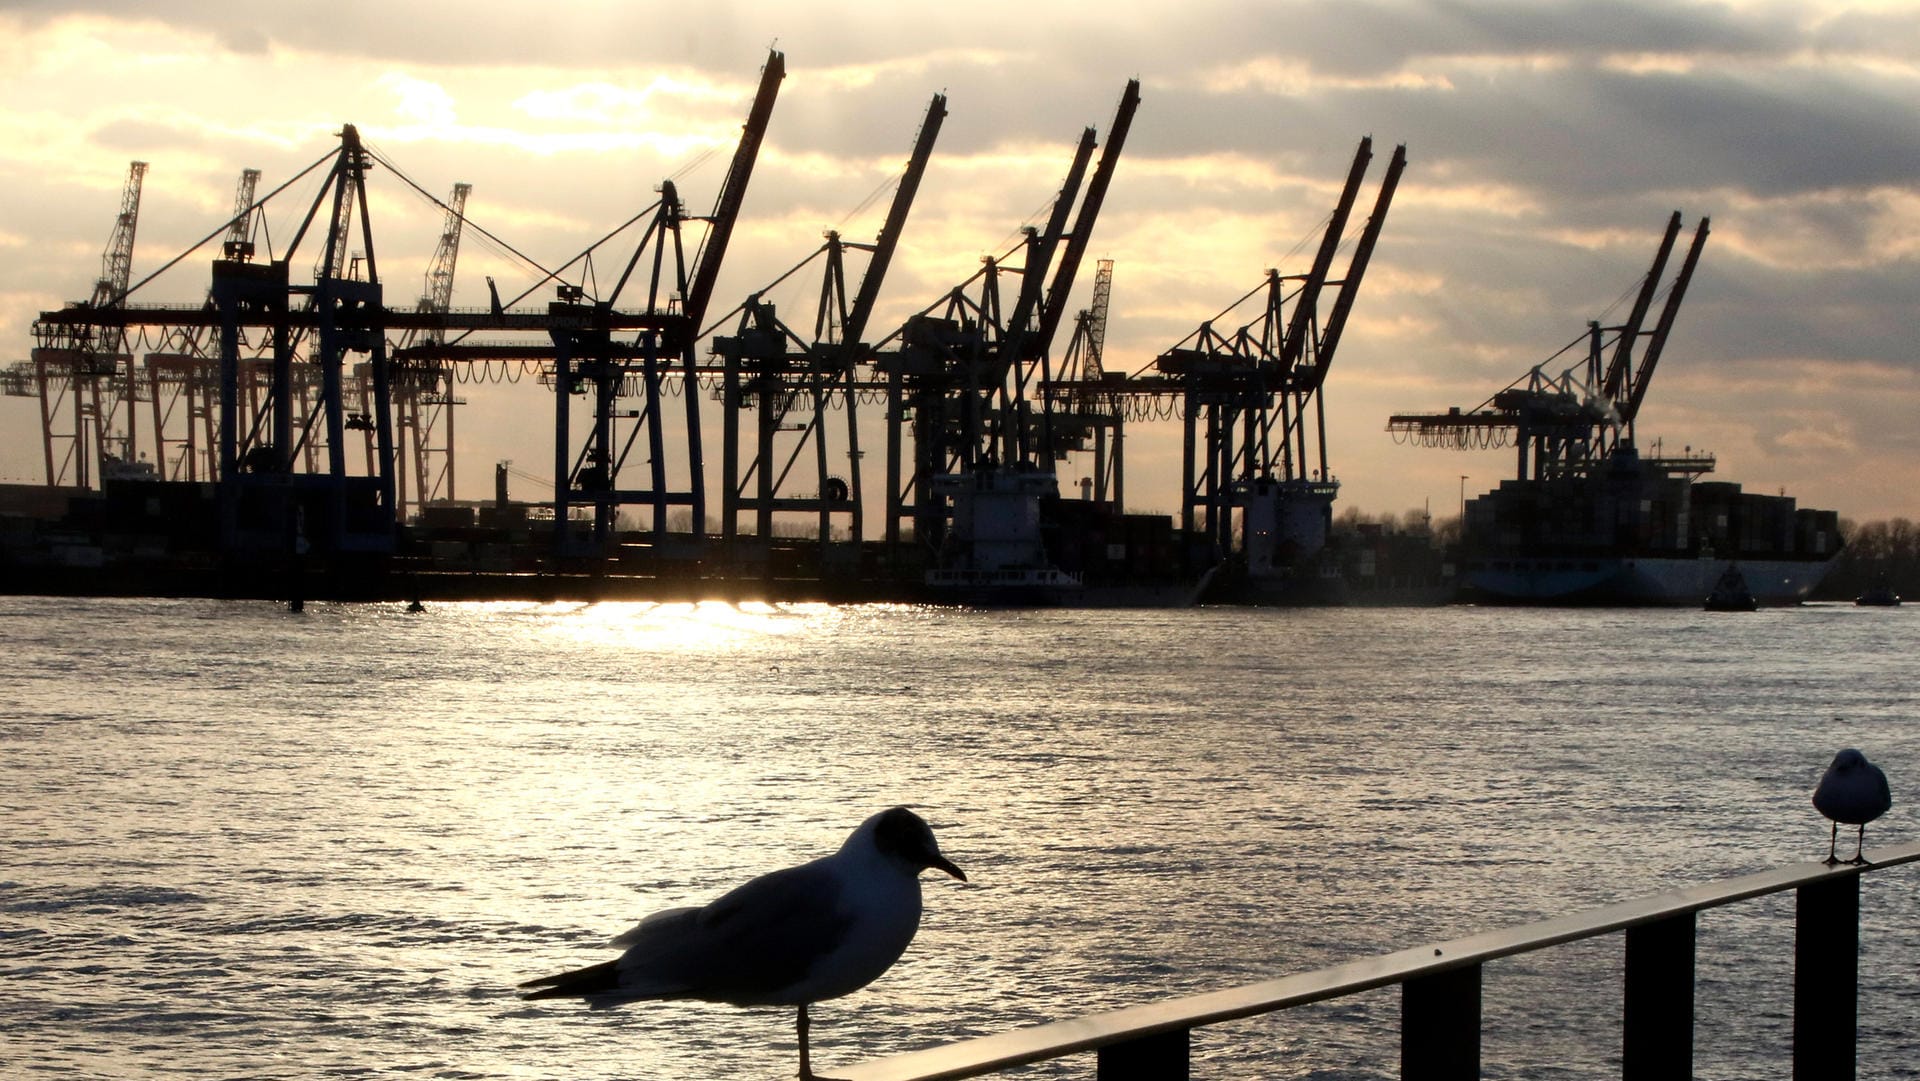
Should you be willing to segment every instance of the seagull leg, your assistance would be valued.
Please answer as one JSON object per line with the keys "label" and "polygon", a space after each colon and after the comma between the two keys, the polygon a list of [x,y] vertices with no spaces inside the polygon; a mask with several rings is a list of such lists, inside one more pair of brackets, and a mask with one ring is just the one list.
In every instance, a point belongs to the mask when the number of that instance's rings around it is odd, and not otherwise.
{"label": "seagull leg", "polygon": [[1836,853],[1837,841],[1837,821],[1831,823],[1830,838],[1830,851],[1829,856],[1823,862],[1829,866],[1836,865],[1839,861]]}
{"label": "seagull leg", "polygon": [[811,1071],[809,1045],[809,1021],[806,1003],[801,1003],[798,1008],[796,1027],[799,1052],[799,1081],[813,1081],[814,1076]]}
{"label": "seagull leg", "polygon": [[810,1026],[807,1004],[802,1002],[798,1008],[796,1027],[799,1046],[800,1067],[798,1076],[801,1081],[836,1081],[836,1079],[823,1077],[812,1072],[810,1064],[809,1032]]}
{"label": "seagull leg", "polygon": [[1864,832],[1864,823],[1858,827],[1858,831],[1856,849],[1856,855],[1850,862],[1854,864],[1860,864],[1862,865],[1866,863],[1863,856]]}

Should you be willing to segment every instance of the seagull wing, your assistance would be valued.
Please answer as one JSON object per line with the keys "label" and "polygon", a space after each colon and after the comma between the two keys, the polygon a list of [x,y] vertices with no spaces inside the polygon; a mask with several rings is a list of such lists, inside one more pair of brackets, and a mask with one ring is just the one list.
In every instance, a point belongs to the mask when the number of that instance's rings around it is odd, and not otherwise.
{"label": "seagull wing", "polygon": [[757,877],[701,908],[672,909],[653,915],[614,941],[628,949],[615,963],[622,998],[690,998],[746,1005],[791,1004],[781,992],[805,979],[814,962],[837,947],[853,922],[840,906],[841,885],[824,860]]}
{"label": "seagull wing", "polygon": [[639,924],[609,941],[608,946],[623,950],[644,941],[649,934],[671,933],[670,926],[687,919],[687,914],[700,912],[700,907],[690,906],[663,910],[645,917]]}

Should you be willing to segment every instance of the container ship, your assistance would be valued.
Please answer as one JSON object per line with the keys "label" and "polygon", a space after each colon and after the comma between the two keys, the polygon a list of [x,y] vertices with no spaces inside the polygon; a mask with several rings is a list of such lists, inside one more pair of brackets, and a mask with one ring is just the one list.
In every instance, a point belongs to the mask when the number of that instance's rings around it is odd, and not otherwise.
{"label": "container ship", "polygon": [[1630,446],[1616,449],[1591,471],[1535,480],[1511,480],[1466,504],[1462,599],[1486,603],[1699,606],[1730,568],[1762,606],[1803,602],[1824,577],[1841,546],[1836,512],[1799,508],[1792,497],[1744,492],[1737,483],[1697,481],[1699,471],[1712,465],[1707,457],[1643,458]]}
{"label": "container ship", "polygon": [[1675,211],[1626,321],[1613,327],[1590,321],[1585,332],[1554,355],[1582,357],[1557,374],[1549,373],[1550,358],[1473,409],[1393,416],[1388,429],[1402,442],[1457,449],[1516,448],[1516,477],[1462,506],[1461,599],[1488,603],[1701,606],[1723,578],[1742,580],[1756,602],[1774,605],[1799,603],[1819,584],[1842,546],[1836,513],[1799,508],[1793,498],[1743,492],[1738,484],[1700,480],[1716,467],[1711,455],[1641,456],[1634,425],[1710,228],[1702,217],[1656,321],[1647,324],[1682,223]]}

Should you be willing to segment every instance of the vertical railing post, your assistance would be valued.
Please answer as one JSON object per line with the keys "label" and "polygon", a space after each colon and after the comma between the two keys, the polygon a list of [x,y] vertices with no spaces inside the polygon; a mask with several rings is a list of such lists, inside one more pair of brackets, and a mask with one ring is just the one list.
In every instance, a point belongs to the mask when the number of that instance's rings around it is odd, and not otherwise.
{"label": "vertical railing post", "polygon": [[1402,1036],[1401,1075],[1404,1081],[1472,1081],[1479,1077],[1481,1020],[1481,966],[1476,964],[1407,980],[1402,985]]}
{"label": "vertical railing post", "polygon": [[1189,1074],[1190,1029],[1181,1028],[1097,1048],[1096,1081],[1187,1081]]}
{"label": "vertical railing post", "polygon": [[1629,927],[1625,935],[1625,977],[1622,1078],[1626,1081],[1686,1081],[1691,1078],[1695,963],[1695,913],[1688,912],[1651,923]]}
{"label": "vertical railing post", "polygon": [[1810,883],[1796,890],[1796,914],[1793,1045],[1793,1078],[1797,1081],[1851,1081],[1855,1076],[1859,895],[1859,874],[1843,874]]}

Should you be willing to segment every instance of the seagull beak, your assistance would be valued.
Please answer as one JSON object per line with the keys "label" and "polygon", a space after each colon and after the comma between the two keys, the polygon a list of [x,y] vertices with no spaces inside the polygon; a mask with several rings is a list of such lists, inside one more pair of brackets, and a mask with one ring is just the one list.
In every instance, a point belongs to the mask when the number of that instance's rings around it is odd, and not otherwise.
{"label": "seagull beak", "polygon": [[963,882],[967,881],[967,877],[961,869],[950,861],[936,853],[930,857],[928,866],[942,871],[954,878]]}

